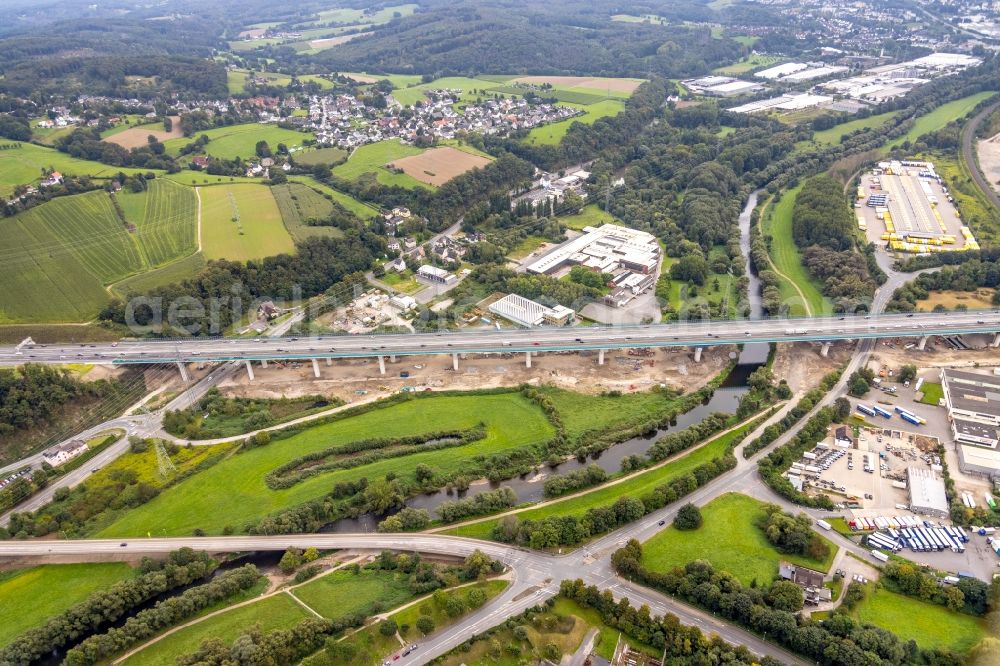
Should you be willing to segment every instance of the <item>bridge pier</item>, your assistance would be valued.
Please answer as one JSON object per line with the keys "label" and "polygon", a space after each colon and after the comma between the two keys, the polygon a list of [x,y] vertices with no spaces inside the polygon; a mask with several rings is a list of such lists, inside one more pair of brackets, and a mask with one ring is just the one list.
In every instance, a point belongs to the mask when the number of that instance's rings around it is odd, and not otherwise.
{"label": "bridge pier", "polygon": [[186,365],[182,362],[178,362],[177,365],[179,371],[183,382],[187,382],[191,379],[187,371]]}
{"label": "bridge pier", "polygon": [[532,352],[527,350],[525,358],[525,363],[527,368],[531,368],[532,366]]}
{"label": "bridge pier", "polygon": [[396,356],[394,355],[390,355],[389,357],[390,363],[396,363]]}
{"label": "bridge pier", "polygon": [[319,364],[317,359],[313,358],[312,363],[314,375],[316,378],[320,378],[321,374],[320,373],[320,369]]}
{"label": "bridge pier", "polygon": [[928,336],[922,336],[919,340],[917,345],[917,349],[921,351],[925,350],[928,340]]}
{"label": "bridge pier", "polygon": [[701,362],[703,348],[701,347],[696,347],[694,351],[694,360],[697,364]]}
{"label": "bridge pier", "polygon": [[1000,333],[997,333],[994,338],[994,339],[992,343],[992,347],[1000,347]]}
{"label": "bridge pier", "polygon": [[385,364],[385,360],[383,356],[377,356],[380,373],[382,375],[386,374]]}
{"label": "bridge pier", "polygon": [[267,360],[265,359],[261,359],[261,367],[264,369],[268,368],[267,367]]}
{"label": "bridge pier", "polygon": [[325,363],[327,367],[333,366],[332,365],[332,359],[328,357],[325,359]]}
{"label": "bridge pier", "polygon": [[602,365],[604,364],[605,356],[605,350],[601,348],[598,352],[598,365]]}
{"label": "bridge pier", "polygon": [[831,346],[831,342],[823,342],[820,353],[823,358],[827,358]]}
{"label": "bridge pier", "polygon": [[458,353],[453,353],[452,356],[452,361],[453,369],[454,371],[458,371],[459,367],[459,358]]}
{"label": "bridge pier", "polygon": [[253,370],[251,361],[245,361],[245,365],[248,375],[250,381],[254,381],[255,377]]}

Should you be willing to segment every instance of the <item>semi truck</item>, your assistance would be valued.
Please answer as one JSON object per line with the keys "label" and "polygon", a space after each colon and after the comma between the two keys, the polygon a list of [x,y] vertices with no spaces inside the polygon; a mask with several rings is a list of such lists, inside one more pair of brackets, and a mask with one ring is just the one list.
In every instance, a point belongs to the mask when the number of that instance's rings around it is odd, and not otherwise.
{"label": "semi truck", "polygon": [[924,425],[919,418],[908,413],[900,414],[901,419],[911,424],[919,426]]}
{"label": "semi truck", "polygon": [[861,413],[870,416],[875,416],[876,414],[874,410],[867,406],[859,403],[856,407],[856,410]]}
{"label": "semi truck", "polygon": [[888,562],[889,558],[886,554],[878,550],[872,550],[870,551],[873,557],[874,557],[882,562]]}
{"label": "semi truck", "polygon": [[817,519],[816,524],[825,530],[829,531],[833,530],[831,524],[826,521],[821,519]]}
{"label": "semi truck", "polygon": [[887,410],[880,407],[876,405],[872,408],[875,413],[876,414],[885,418],[888,419],[892,417],[892,413]]}

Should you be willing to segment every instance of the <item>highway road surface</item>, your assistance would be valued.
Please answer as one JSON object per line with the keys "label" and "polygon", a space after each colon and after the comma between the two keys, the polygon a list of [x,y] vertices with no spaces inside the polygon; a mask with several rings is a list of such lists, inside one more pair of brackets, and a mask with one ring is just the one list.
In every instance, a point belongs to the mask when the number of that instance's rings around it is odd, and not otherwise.
{"label": "highway road surface", "polygon": [[[114,343],[29,345],[0,348],[0,366],[30,362],[40,363],[151,364],[185,362],[368,357],[400,355],[591,350],[631,347],[652,348],[682,346],[698,347],[756,342],[826,341],[888,337],[916,337],[1000,332],[1000,313],[993,311],[974,312],[922,313],[862,316],[849,315],[792,319],[730,320],[607,327],[572,327],[505,330],[483,329],[460,332],[271,338],[188,338],[177,340],[139,340]],[[886,301],[891,295],[888,285],[884,285],[879,294]]]}

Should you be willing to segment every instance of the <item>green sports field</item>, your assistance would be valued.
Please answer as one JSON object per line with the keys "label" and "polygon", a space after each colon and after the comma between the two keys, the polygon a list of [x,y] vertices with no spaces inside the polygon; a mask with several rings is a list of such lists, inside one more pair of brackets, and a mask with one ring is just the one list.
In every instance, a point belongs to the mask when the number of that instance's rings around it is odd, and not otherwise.
{"label": "green sports field", "polygon": [[[416,399],[324,425],[316,426],[283,440],[233,456],[165,490],[152,501],[129,512],[100,532],[106,536],[145,535],[153,525],[156,535],[187,535],[197,528],[218,534],[228,525],[238,528],[253,519],[324,496],[335,483],[365,477],[371,479],[380,478],[390,471],[402,477],[409,477],[418,463],[425,463],[445,474],[461,469],[470,457],[480,454],[496,454],[547,440],[555,432],[539,409],[516,392],[495,395],[449,396]],[[487,434],[484,439],[461,446],[382,460],[350,469],[337,470],[309,478],[287,489],[273,491],[264,483],[264,476],[273,469],[312,451],[371,437],[394,437],[452,429],[469,429],[482,422],[486,424]]]}
{"label": "green sports field", "polygon": [[14,638],[29,629],[42,625],[45,621],[84,600],[93,592],[103,589],[132,576],[133,571],[126,563],[102,563],[98,564],[69,564],[45,565],[27,569],[0,572],[0,645],[6,645]]}
{"label": "green sports field", "polygon": [[257,156],[255,151],[257,142],[262,140],[267,142],[272,152],[276,152],[279,142],[290,148],[301,146],[304,140],[314,138],[313,134],[285,129],[272,124],[247,123],[211,129],[197,133],[192,137],[185,137],[167,140],[164,144],[168,153],[177,156],[182,147],[204,134],[211,140],[205,147],[206,154],[223,159],[233,159],[237,157],[248,159]]}
{"label": "green sports field", "polygon": [[883,589],[875,589],[870,585],[866,597],[851,614],[863,622],[879,626],[897,635],[902,642],[913,640],[923,649],[941,648],[953,650],[960,653],[966,653],[988,633],[983,621],[975,617],[950,611],[944,607]]}
{"label": "green sports field", "polygon": [[421,187],[433,189],[432,186],[420,182],[408,175],[401,173],[394,173],[385,168],[386,164],[400,158],[420,154],[425,151],[410,145],[404,144],[396,140],[387,140],[357,147],[346,162],[333,168],[333,173],[338,176],[350,180],[357,180],[372,174],[376,177],[378,182],[387,185],[397,185],[408,188]]}
{"label": "green sports field", "polygon": [[294,252],[294,242],[282,222],[281,215],[270,189],[264,185],[247,185],[241,184],[197,188],[202,204],[202,247],[205,257],[210,260],[223,258],[238,261],[254,259]]}
{"label": "green sports field", "polygon": [[[811,569],[828,572],[838,549],[831,542],[829,555],[821,561],[795,555],[779,553],[768,541],[763,531],[754,524],[764,518],[763,503],[743,495],[728,492],[701,508],[703,524],[698,530],[680,531],[672,526],[662,531],[644,544],[642,562],[650,570],[664,572],[697,559],[708,560],[716,569],[730,572],[747,587],[754,580],[760,585],[766,585],[777,575],[779,561],[786,560]],[[726,548],[715,548],[719,543],[726,543]]]}
{"label": "green sports field", "polygon": [[568,119],[534,128],[529,133],[525,140],[529,143],[535,143],[545,145],[558,145],[574,122],[578,122],[586,124],[592,124],[601,118],[618,115],[624,108],[624,103],[616,99],[607,99],[590,105],[565,104],[582,110],[585,114]]}
{"label": "green sports field", "polygon": [[770,252],[771,258],[781,277],[780,289],[783,303],[789,304],[789,314],[795,316],[805,315],[816,316],[829,313],[832,309],[830,303],[822,294],[802,263],[801,256],[792,236],[792,214],[796,197],[802,186],[800,185],[783,193],[777,203],[771,205],[765,214],[762,227],[764,234],[772,236]]}

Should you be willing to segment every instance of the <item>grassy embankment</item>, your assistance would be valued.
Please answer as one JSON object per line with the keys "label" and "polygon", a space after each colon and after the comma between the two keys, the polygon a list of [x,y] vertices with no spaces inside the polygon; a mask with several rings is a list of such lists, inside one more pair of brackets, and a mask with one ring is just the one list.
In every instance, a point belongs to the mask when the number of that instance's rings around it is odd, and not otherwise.
{"label": "grassy embankment", "polygon": [[[777,575],[779,561],[786,560],[798,565],[825,572],[829,571],[838,548],[828,541],[829,555],[822,561],[792,554],[780,554],[768,541],[765,534],[755,523],[764,519],[763,503],[744,495],[729,493],[717,498],[701,508],[703,523],[699,529],[681,532],[672,526],[662,531],[644,544],[642,562],[652,571],[668,571],[675,567],[682,567],[693,560],[704,559],[711,563],[715,569],[729,572],[748,587],[752,581],[765,586]],[[726,544],[725,548],[718,548],[719,544]]]}

